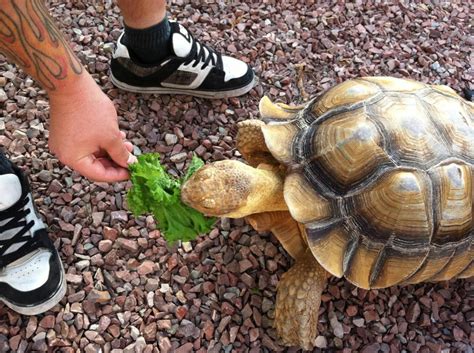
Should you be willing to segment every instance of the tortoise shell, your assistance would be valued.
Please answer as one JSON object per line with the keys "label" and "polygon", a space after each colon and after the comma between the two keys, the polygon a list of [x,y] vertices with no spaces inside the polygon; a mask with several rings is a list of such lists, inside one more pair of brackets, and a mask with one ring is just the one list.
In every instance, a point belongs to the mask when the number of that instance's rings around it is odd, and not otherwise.
{"label": "tortoise shell", "polygon": [[285,201],[293,218],[305,226],[308,246],[321,265],[333,275],[346,278],[357,286],[368,289],[387,287],[392,285],[445,280],[456,277],[471,277],[474,273],[473,255],[474,251],[473,211],[474,185],[474,105],[464,100],[448,87],[429,85],[409,80],[381,77],[367,77],[344,82],[332,88],[303,107],[291,107],[280,104],[277,109],[264,100],[260,106],[265,142],[273,157],[287,167],[284,188]]}

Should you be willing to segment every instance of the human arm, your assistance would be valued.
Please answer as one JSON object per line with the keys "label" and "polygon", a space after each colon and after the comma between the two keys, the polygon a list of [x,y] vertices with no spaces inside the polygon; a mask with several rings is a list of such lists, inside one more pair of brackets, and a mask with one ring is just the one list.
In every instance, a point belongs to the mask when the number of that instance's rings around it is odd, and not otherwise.
{"label": "human arm", "polygon": [[64,163],[90,179],[110,182],[128,179],[127,165],[136,160],[131,153],[133,146],[124,140],[124,134],[119,131],[115,107],[108,97],[103,93],[90,75],[83,67],[65,40],[50,16],[43,0],[0,0],[0,51],[30,75],[47,91],[50,101],[50,130],[49,145],[51,150]]}

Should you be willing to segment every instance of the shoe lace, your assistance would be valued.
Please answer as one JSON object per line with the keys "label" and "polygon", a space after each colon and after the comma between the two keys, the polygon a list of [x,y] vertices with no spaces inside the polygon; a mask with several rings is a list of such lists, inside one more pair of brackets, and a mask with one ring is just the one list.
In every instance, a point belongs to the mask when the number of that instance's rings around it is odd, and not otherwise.
{"label": "shoe lace", "polygon": [[[22,250],[29,247],[32,243],[37,241],[33,237],[29,236],[25,237],[24,235],[33,227],[35,221],[26,222],[25,217],[31,212],[30,208],[25,207],[30,200],[27,193],[20,201],[8,209],[0,212],[0,223],[4,221],[8,220],[5,224],[0,226],[0,235],[5,232],[13,230],[18,228],[18,229],[14,236],[8,239],[0,239],[0,267],[2,267],[10,262],[14,261],[24,255]],[[20,243],[25,243],[14,251],[6,255],[4,254],[12,245]]]}
{"label": "shoe lace", "polygon": [[195,53],[192,55],[190,55],[190,59],[185,62],[186,65],[194,61],[193,67],[195,67],[201,63],[202,63],[201,69],[205,69],[210,64],[221,69],[223,68],[222,59],[222,55],[213,49],[197,40],[188,32],[190,37],[191,37],[192,43],[191,53]]}

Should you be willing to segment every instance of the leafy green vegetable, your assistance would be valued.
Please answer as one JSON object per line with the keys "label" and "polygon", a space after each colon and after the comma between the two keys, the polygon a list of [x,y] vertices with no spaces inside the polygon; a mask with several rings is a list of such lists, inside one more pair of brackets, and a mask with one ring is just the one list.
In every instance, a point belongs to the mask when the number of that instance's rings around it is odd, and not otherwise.
{"label": "leafy green vegetable", "polygon": [[172,243],[178,240],[186,241],[195,239],[198,234],[207,233],[215,222],[216,218],[208,218],[196,210],[182,203],[181,198],[181,185],[196,171],[204,165],[200,159],[194,156],[186,174],[183,179],[177,179],[167,173],[160,163],[160,156],[156,153],[150,153],[138,156],[138,162],[129,166],[131,174],[132,188],[128,191],[127,199],[129,207],[136,216],[149,213],[153,214],[155,218],[158,222],[158,226],[168,242]]}

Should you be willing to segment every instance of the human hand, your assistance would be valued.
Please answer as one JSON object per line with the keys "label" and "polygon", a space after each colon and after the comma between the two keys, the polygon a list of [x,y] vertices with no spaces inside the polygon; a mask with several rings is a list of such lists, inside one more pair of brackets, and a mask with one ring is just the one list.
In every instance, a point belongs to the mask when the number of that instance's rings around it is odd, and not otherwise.
{"label": "human hand", "polygon": [[128,164],[136,162],[136,157],[132,156],[133,145],[125,140],[125,134],[119,130],[116,111],[112,102],[100,89],[89,74],[82,74],[72,87],[63,87],[49,93],[50,103],[50,127],[49,146],[51,151],[57,156],[60,161],[91,180],[98,181],[114,182],[129,179],[129,174],[127,168]]}

